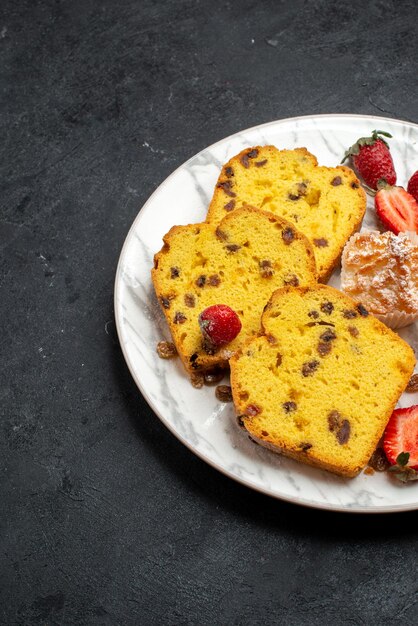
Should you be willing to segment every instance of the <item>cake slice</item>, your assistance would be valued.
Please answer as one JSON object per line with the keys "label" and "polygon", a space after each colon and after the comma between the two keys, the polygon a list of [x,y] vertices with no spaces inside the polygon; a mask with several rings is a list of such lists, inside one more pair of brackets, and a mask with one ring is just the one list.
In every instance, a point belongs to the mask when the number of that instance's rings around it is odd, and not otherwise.
{"label": "cake slice", "polygon": [[414,369],[415,361],[413,350],[397,335],[347,296],[329,286],[317,285],[303,288],[288,287],[275,291],[261,316],[264,335],[248,342],[230,361],[232,393],[240,425],[244,427],[253,439],[269,448],[301,461],[352,478],[365,466],[373,453],[396,404]]}
{"label": "cake slice", "polygon": [[360,227],[366,208],[366,195],[354,173],[351,169],[341,166],[333,168],[318,166],[316,157],[303,148],[291,150],[279,150],[273,146],[258,146],[244,150],[230,160],[222,169],[209,207],[206,222],[217,223],[227,214],[247,204],[273,213],[294,223],[298,229],[306,235],[314,248],[319,280],[325,282],[338,262],[346,241]]}
{"label": "cake slice", "polygon": [[[229,359],[243,342],[261,331],[261,314],[273,291],[288,284],[297,285],[307,285],[316,282],[316,271],[313,250],[308,240],[295,227],[284,220],[267,212],[247,207],[226,215],[219,225],[207,223],[173,227],[164,238],[164,246],[155,256],[152,277],[156,293],[168,323],[175,345],[187,371],[191,374],[217,366],[226,367]],[[211,305],[223,304],[232,308],[239,316],[242,326],[237,338],[209,354],[205,348],[198,320],[199,314]]]}

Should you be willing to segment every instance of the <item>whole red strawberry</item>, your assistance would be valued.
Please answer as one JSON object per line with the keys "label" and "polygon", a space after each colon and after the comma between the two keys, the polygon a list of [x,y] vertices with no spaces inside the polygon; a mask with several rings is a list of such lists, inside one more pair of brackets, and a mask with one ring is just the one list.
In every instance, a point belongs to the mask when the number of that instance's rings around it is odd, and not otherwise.
{"label": "whole red strawberry", "polygon": [[408,193],[410,193],[415,199],[418,203],[418,169],[411,177],[409,180],[407,188]]}
{"label": "whole red strawberry", "polygon": [[379,182],[385,182],[393,186],[396,182],[396,174],[391,154],[387,142],[381,137],[393,137],[388,133],[383,131],[373,130],[371,137],[362,137],[346,152],[342,163],[350,156],[354,167],[364,180],[365,184],[373,190],[376,190]]}
{"label": "whole red strawberry", "polygon": [[391,186],[379,183],[379,190],[375,196],[375,203],[376,213],[386,227],[397,235],[401,232],[408,231],[418,232],[418,203],[410,193],[400,186]]}
{"label": "whole red strawberry", "polygon": [[242,325],[240,319],[233,309],[226,305],[222,304],[218,304],[207,307],[199,316],[199,324],[204,340],[204,345],[207,352],[212,352],[221,346],[230,342],[237,336],[241,329]]}

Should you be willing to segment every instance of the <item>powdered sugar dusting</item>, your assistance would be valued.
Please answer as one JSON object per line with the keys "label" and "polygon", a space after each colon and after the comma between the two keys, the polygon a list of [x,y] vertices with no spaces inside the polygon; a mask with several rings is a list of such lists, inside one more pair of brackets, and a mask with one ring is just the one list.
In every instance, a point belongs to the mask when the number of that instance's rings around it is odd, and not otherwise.
{"label": "powdered sugar dusting", "polygon": [[341,285],[343,290],[354,299],[359,300],[373,313],[383,315],[397,311],[418,316],[418,243],[406,234],[402,233],[397,236],[391,232],[380,233],[376,231],[365,231],[353,236],[346,245],[342,258],[342,264]]}

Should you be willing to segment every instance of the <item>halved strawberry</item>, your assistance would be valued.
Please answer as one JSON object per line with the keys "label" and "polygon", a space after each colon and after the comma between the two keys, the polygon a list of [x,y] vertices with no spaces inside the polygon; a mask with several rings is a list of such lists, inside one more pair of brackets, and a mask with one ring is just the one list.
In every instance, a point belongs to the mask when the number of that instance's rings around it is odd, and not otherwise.
{"label": "halved strawberry", "polygon": [[375,207],[378,216],[386,227],[396,234],[405,231],[413,231],[418,232],[418,203],[411,194],[410,194],[402,187],[385,185],[381,186],[375,197]]}
{"label": "halved strawberry", "polygon": [[408,182],[407,190],[415,199],[418,203],[418,169],[411,177]]}
{"label": "halved strawberry", "polygon": [[392,415],[386,428],[384,435],[383,447],[386,455],[389,461],[392,465],[396,465],[398,457],[402,453],[409,453],[409,457],[407,467],[418,470],[418,404],[407,408],[395,410]]}

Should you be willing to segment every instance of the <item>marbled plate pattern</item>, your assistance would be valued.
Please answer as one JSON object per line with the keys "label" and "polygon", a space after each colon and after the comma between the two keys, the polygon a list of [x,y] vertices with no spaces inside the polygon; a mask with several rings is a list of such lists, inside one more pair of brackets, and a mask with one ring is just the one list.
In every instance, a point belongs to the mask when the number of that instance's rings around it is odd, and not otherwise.
{"label": "marbled plate pattern", "polygon": [[[398,176],[398,184],[406,185],[408,178],[418,167],[418,125],[384,118],[350,115],[321,115],[276,121],[240,132],[205,149],[176,170],[153,194],[142,209],[131,228],[124,244],[117,271],[115,289],[115,311],[119,337],[128,366],[142,394],[163,422],[182,442],[203,459],[232,478],[269,495],[312,507],[353,512],[386,512],[418,509],[418,483],[402,485],[386,474],[360,475],[354,479],[343,479],[282,457],[253,444],[236,424],[232,405],[216,401],[213,386],[197,390],[190,384],[179,362],[161,360],[156,353],[156,344],[163,338],[169,339],[169,332],[153,291],[150,275],[154,254],[162,247],[162,236],[174,225],[203,221],[221,165],[243,148],[260,144],[273,144],[280,148],[291,148],[303,146],[316,155],[321,165],[334,166],[340,162],[345,150],[359,137],[369,134],[374,128],[392,133],[391,148]],[[418,324],[399,331],[418,353]],[[379,228],[372,209],[374,199],[368,198],[368,211],[362,228]],[[409,406],[418,402],[418,394],[403,394],[399,406]],[[329,280],[333,286],[339,287],[339,270]]]}

